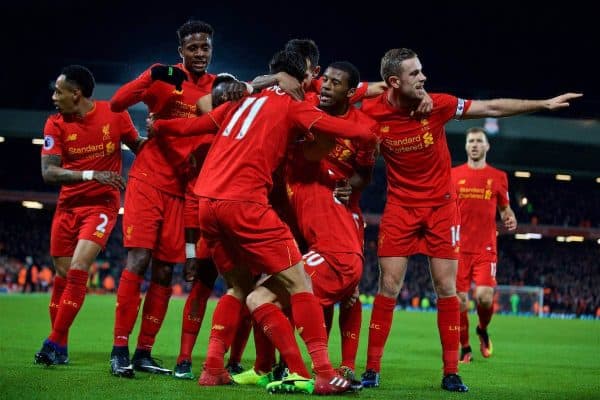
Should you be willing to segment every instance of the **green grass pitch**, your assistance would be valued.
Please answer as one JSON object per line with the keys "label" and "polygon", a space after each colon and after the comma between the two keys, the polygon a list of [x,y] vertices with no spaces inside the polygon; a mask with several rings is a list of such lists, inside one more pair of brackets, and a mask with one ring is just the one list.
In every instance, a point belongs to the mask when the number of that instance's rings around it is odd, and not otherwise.
{"label": "green grass pitch", "polygon": [[[462,394],[446,392],[440,389],[441,373],[441,352],[436,325],[436,314],[397,311],[383,358],[381,387],[342,397],[369,399],[517,399],[600,399],[600,325],[599,321],[561,320],[500,316],[495,316],[489,330],[494,343],[494,356],[483,360],[478,350],[478,340],[474,332],[476,315],[471,315],[471,341],[475,358],[471,364],[462,366],[460,373],[471,392]],[[109,372],[108,362],[112,339],[115,297],[107,295],[89,295],[71,330],[69,347],[70,365],[47,368],[33,363],[33,356],[49,332],[48,295],[1,295],[0,303],[0,399],[80,399],[91,398],[114,399],[180,399],[187,398],[216,400],[223,399],[263,399],[267,394],[262,388],[233,386],[211,388],[199,387],[195,381],[180,381],[170,377],[137,373],[134,380],[113,377]],[[174,297],[153,351],[154,356],[163,360],[165,366],[173,368],[179,349],[180,323],[184,299]],[[210,318],[215,302],[211,301],[194,353],[193,367],[195,374],[199,372],[204,355]],[[362,332],[357,363],[358,374],[364,369],[370,312],[364,309]],[[339,332],[334,328],[330,344],[330,354],[335,367],[339,361]],[[251,339],[242,362],[248,368],[255,356]],[[132,351],[137,337],[136,326],[130,346]]]}

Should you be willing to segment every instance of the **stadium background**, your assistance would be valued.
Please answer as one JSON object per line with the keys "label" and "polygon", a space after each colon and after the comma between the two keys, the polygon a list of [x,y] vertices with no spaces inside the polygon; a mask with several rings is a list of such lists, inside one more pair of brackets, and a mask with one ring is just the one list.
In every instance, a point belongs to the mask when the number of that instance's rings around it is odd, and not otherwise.
{"label": "stadium background", "polygon": [[[215,27],[215,49],[210,72],[229,71],[246,80],[265,72],[270,55],[292,37],[311,37],[320,45],[322,67],[335,60],[348,59],[360,68],[363,80],[377,81],[380,56],[389,48],[406,46],[415,49],[423,62],[429,92],[446,91],[467,98],[518,97],[539,99],[574,90],[586,94],[564,111],[490,121],[451,122],[446,129],[454,165],[464,162],[464,130],[473,125],[497,126],[499,131],[490,136],[489,163],[508,172],[512,205],[520,225],[517,236],[500,231],[498,281],[505,285],[543,287],[547,315],[562,318],[600,318],[600,94],[599,65],[594,54],[596,15],[576,2],[560,8],[538,8],[532,5],[488,4],[484,6],[426,5],[412,7],[405,3],[371,3],[369,8],[298,3],[290,12],[290,5],[225,2],[214,4],[107,2],[82,5],[75,2],[57,1],[32,7],[28,2],[12,2],[4,7],[3,18],[19,22],[20,28],[2,39],[5,54],[10,55],[1,63],[0,138],[0,292],[20,292],[29,266],[51,267],[48,251],[50,224],[57,191],[40,180],[39,145],[31,142],[41,138],[41,127],[52,110],[49,86],[64,65],[74,63],[86,65],[94,72],[98,85],[95,98],[108,98],[120,84],[133,78],[153,62],[177,63],[175,29],[190,17],[206,20]],[[366,261],[361,290],[366,296],[376,291],[377,274],[376,247],[377,222],[385,200],[383,163],[379,159],[372,183],[361,202],[367,216]],[[405,286],[397,302],[403,307],[436,306],[424,258],[416,256],[411,262]],[[117,282],[126,255],[121,246],[121,226],[118,222],[108,246],[98,259],[95,278],[90,280],[90,291],[112,291],[103,287],[107,276]],[[130,111],[139,130],[144,133],[144,106],[135,106]],[[187,288],[179,276],[174,282],[184,295]],[[36,289],[45,291],[47,286],[41,273]],[[126,151],[125,162],[126,170],[134,157]],[[517,172],[530,172],[530,178],[516,177]],[[568,175],[571,180],[557,180],[556,174]],[[215,289],[215,296],[223,290],[222,284]]]}

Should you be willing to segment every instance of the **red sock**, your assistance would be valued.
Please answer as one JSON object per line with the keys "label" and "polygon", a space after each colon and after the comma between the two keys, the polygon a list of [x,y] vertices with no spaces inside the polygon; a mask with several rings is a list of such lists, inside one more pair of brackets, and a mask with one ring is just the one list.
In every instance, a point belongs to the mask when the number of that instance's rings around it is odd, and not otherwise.
{"label": "red sock", "polygon": [[254,365],[255,372],[266,373],[272,369],[273,364],[275,364],[275,347],[269,338],[259,326],[257,322],[252,319],[253,325],[253,332],[256,354],[256,359]]}
{"label": "red sock", "polygon": [[478,303],[477,307],[477,311],[479,319],[479,326],[480,328],[486,330],[492,318],[493,314],[493,306],[486,308]]}
{"label": "red sock", "polygon": [[213,374],[220,374],[224,369],[224,355],[231,345],[239,322],[242,304],[236,297],[226,294],[220,298],[215,309],[213,314],[211,330],[206,357],[205,366],[208,371]]}
{"label": "red sock", "polygon": [[288,320],[278,307],[271,303],[266,303],[255,309],[252,316],[258,327],[272,342],[279,351],[286,362],[290,372],[298,374],[305,377],[311,377],[304,363],[298,345],[295,339],[294,332],[291,325]]}
{"label": "red sock", "polygon": [[207,301],[213,289],[207,288],[201,281],[194,281],[193,285],[186,301],[183,311],[180,351],[177,361],[177,364],[185,360],[191,361],[192,357],[192,352],[202,323],[206,308]]}
{"label": "red sock", "polygon": [[172,288],[163,286],[155,283],[151,283],[144,300],[144,304],[142,314],[142,321],[138,338],[137,348],[143,350],[151,351],[155,341],[157,334],[161,327],[168,308],[168,304],[172,293]]}
{"label": "red sock", "polygon": [[60,304],[49,340],[62,346],[67,346],[67,342],[68,332],[75,318],[82,306],[85,298],[88,275],[87,271],[72,269],[67,272],[66,286],[60,299]]}
{"label": "red sock", "polygon": [[143,278],[136,274],[125,269],[121,275],[117,292],[117,298],[115,314],[114,339],[113,346],[127,346],[129,337],[135,324],[141,301],[140,292],[140,288]]}
{"label": "red sock", "polygon": [[241,360],[243,354],[252,328],[252,319],[249,311],[247,307],[243,305],[238,328],[231,346],[228,364],[239,364]]}
{"label": "red sock", "polygon": [[56,316],[58,312],[60,301],[61,296],[66,286],[66,279],[56,275],[54,278],[53,288],[49,305],[49,310],[51,322],[51,327],[53,327]]}
{"label": "red sock", "polygon": [[313,368],[316,373],[327,377],[335,375],[329,359],[327,344],[327,337],[322,309],[317,299],[312,293],[306,292],[301,292],[291,296],[290,300],[294,322],[298,332],[306,344],[309,353],[313,363]]}
{"label": "red sock", "polygon": [[457,296],[451,296],[453,297],[439,298],[437,302],[437,322],[442,348],[442,354],[444,375],[458,373],[458,364],[459,354],[458,350],[460,342],[460,306]]}
{"label": "red sock", "polygon": [[386,342],[390,332],[393,318],[393,314],[396,304],[396,299],[387,297],[379,294],[375,296],[369,328],[369,332],[366,369],[372,369],[379,373],[381,366],[381,360]]}
{"label": "red sock", "polygon": [[358,299],[353,306],[349,308],[340,308],[339,325],[341,335],[342,351],[342,360],[341,365],[348,367],[354,370],[359,341],[362,318],[362,304]]}
{"label": "red sock", "polygon": [[460,313],[460,342],[461,348],[464,348],[470,346],[469,341],[469,322],[468,311],[463,311],[461,312]]}

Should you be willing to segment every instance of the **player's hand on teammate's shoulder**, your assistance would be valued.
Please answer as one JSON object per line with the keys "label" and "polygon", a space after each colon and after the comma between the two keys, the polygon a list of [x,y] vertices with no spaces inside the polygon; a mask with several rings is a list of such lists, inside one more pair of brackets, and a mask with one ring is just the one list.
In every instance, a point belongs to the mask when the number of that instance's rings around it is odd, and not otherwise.
{"label": "player's hand on teammate's shoulder", "polygon": [[360,295],[358,285],[354,290],[353,294],[344,300],[342,302],[340,306],[343,308],[347,309],[353,307],[357,300],[358,300]]}
{"label": "player's hand on teammate's shoulder", "polygon": [[156,65],[151,68],[151,76],[152,80],[158,80],[172,84],[175,86],[176,90],[181,91],[183,81],[188,81],[187,75],[184,71],[175,66],[163,65]]}
{"label": "player's hand on teammate's shoulder", "polygon": [[352,193],[352,187],[347,179],[339,180],[336,182],[336,186],[333,192],[334,195],[337,200],[344,204],[348,204],[350,197]]}
{"label": "player's hand on teammate's shoulder", "polygon": [[92,179],[102,184],[111,186],[121,190],[125,189],[125,179],[119,174],[115,172],[111,171],[94,171]]}
{"label": "player's hand on teammate's shoulder", "polygon": [[149,139],[155,136],[156,136],[156,132],[154,128],[155,116],[153,113],[149,113],[146,119],[146,127],[148,140]]}
{"label": "player's hand on teammate's shoulder", "polygon": [[236,101],[251,93],[249,89],[250,85],[248,85],[244,82],[237,80],[231,80],[233,81],[224,82],[212,91],[213,96],[221,96],[217,104],[221,104],[226,101]]}
{"label": "player's hand on teammate's shoulder", "polygon": [[433,101],[431,97],[426,93],[424,98],[423,98],[418,106],[415,110],[410,113],[411,117],[418,120],[428,117],[431,112],[433,108]]}
{"label": "player's hand on teammate's shoulder", "polygon": [[284,72],[280,72],[276,74],[278,86],[286,93],[296,100],[304,100],[304,90],[302,84],[295,78],[288,74]]}

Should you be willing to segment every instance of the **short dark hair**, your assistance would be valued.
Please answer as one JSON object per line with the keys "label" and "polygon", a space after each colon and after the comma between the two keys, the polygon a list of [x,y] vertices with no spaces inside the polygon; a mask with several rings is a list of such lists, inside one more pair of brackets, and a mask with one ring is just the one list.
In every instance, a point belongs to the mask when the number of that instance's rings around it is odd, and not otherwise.
{"label": "short dark hair", "polygon": [[223,72],[225,73],[219,73],[215,78],[212,84],[213,89],[220,84],[224,82],[231,82],[237,80],[237,78],[233,75],[229,73]]}
{"label": "short dark hair", "polygon": [[213,82],[211,91],[212,97],[212,107],[215,108],[224,102],[229,100],[228,99],[225,93],[227,83],[236,81],[237,79],[232,74],[226,73],[219,73]]}
{"label": "short dark hair", "polygon": [[347,61],[337,61],[332,63],[327,67],[330,68],[337,69],[346,72],[348,75],[348,82],[350,88],[356,88],[360,81],[360,74],[357,68],[351,63]]}
{"label": "short dark hair", "polygon": [[395,48],[387,51],[381,60],[380,73],[383,80],[387,83],[390,76],[396,75],[400,75],[402,71],[401,64],[404,60],[411,59],[419,56],[413,50],[406,48]]}
{"label": "short dark hair", "polygon": [[95,80],[91,71],[87,68],[83,66],[79,65],[70,65],[62,68],[61,75],[65,75],[65,80],[72,85],[78,87],[81,91],[84,97],[88,98],[92,96],[95,85]]}
{"label": "short dark hair", "polygon": [[312,67],[318,66],[319,62],[319,56],[320,56],[318,47],[315,42],[311,39],[292,39],[287,42],[285,46],[285,50],[294,51],[300,53],[304,58],[308,58],[311,63]]}
{"label": "short dark hair", "polygon": [[294,51],[284,50],[278,51],[272,58],[269,64],[270,73],[273,74],[280,72],[285,72],[294,77],[300,82],[303,82],[306,72],[306,59],[299,53]]}
{"label": "short dark hair", "polygon": [[212,37],[214,33],[213,27],[209,24],[203,21],[195,20],[190,20],[185,23],[176,31],[179,43],[182,44],[185,38],[190,35],[198,33],[205,33]]}
{"label": "short dark hair", "polygon": [[476,127],[472,127],[467,129],[465,136],[466,137],[470,134],[480,133],[484,135],[485,139],[489,142],[485,128],[477,126]]}

